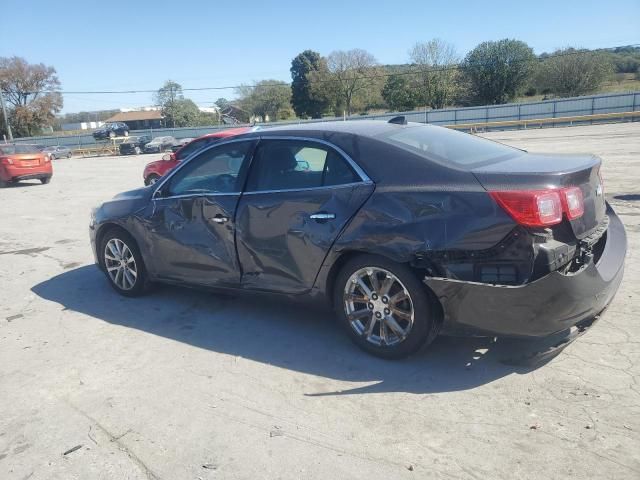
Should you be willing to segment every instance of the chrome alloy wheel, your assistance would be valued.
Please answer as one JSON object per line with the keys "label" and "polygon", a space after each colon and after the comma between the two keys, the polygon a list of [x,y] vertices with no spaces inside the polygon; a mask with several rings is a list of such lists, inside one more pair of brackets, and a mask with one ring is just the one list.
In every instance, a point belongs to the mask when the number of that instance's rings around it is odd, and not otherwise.
{"label": "chrome alloy wheel", "polygon": [[409,335],[414,323],[414,309],[412,300],[408,290],[397,277],[387,270],[375,267],[365,267],[354,272],[346,283],[343,297],[346,316],[352,328],[361,336],[365,337],[368,342],[378,346],[391,346],[401,343]]}
{"label": "chrome alloy wheel", "polygon": [[108,274],[112,282],[119,288],[123,290],[131,290],[135,285],[138,274],[136,262],[133,254],[129,247],[121,240],[117,238],[112,238],[106,243],[104,254],[105,266]]}

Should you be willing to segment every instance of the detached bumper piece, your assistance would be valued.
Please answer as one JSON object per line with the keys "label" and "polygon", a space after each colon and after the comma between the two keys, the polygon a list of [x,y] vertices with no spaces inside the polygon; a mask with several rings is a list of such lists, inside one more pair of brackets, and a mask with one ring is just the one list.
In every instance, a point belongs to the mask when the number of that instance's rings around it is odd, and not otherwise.
{"label": "detached bumper piece", "polygon": [[[556,271],[525,285],[512,286],[462,281],[444,278],[425,278],[424,282],[433,290],[443,306],[444,318],[442,333],[456,335],[460,334],[533,339],[558,335],[560,339],[569,335],[569,340],[541,348],[544,350],[562,348],[589,327],[612,300],[622,280],[627,243],[626,235],[622,223],[613,210],[608,206],[609,225],[606,234],[606,242],[597,256],[591,256],[590,262],[575,272]],[[573,328],[578,333],[570,333]],[[549,338],[552,344],[555,339]]]}

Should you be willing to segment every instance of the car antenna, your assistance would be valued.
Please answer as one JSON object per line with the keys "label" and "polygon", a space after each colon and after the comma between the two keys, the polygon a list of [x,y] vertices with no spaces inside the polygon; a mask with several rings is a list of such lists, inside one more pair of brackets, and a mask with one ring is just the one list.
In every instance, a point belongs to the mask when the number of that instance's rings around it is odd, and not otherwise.
{"label": "car antenna", "polygon": [[391,118],[388,122],[388,123],[402,125],[407,125],[407,121],[405,116],[398,116]]}

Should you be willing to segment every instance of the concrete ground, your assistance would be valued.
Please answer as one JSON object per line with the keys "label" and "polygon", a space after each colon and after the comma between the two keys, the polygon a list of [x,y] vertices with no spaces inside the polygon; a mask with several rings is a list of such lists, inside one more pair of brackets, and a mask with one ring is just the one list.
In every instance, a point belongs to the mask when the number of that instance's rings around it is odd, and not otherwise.
{"label": "concrete ground", "polygon": [[118,192],[142,185],[141,171],[152,156],[58,160],[50,185],[25,184],[0,191],[0,479],[334,479],[459,478],[463,479],[566,478],[640,479],[640,261],[640,123],[489,133],[488,137],[531,150],[558,152],[593,152],[604,157],[605,192],[626,225],[629,239],[626,275],[617,297],[601,321],[552,361],[535,369],[501,364],[491,343],[476,339],[438,339],[431,349],[406,361],[390,362],[369,357],[352,345],[326,312],[258,299],[238,299],[166,286],[139,300],[119,297],[92,263],[87,228],[90,208]]}

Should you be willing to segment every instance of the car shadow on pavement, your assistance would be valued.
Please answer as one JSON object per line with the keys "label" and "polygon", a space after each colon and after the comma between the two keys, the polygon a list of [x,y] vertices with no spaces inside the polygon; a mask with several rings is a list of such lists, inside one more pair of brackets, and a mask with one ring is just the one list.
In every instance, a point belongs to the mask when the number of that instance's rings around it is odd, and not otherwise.
{"label": "car shadow on pavement", "polygon": [[465,390],[489,383],[506,375],[528,373],[542,364],[523,366],[505,364],[504,352],[514,347],[507,343],[495,342],[491,339],[438,337],[429,348],[405,360],[386,361],[368,355],[351,343],[330,311],[263,297],[240,296],[236,297],[176,287],[160,286],[146,297],[125,298],[113,291],[102,273],[93,264],[67,271],[33,287],[33,292],[44,299],[60,304],[64,310],[76,311],[103,321],[143,331],[212,351],[245,358],[279,367],[347,382],[369,382],[368,385],[332,392],[308,392],[312,396],[358,394],[380,392],[436,393]]}

